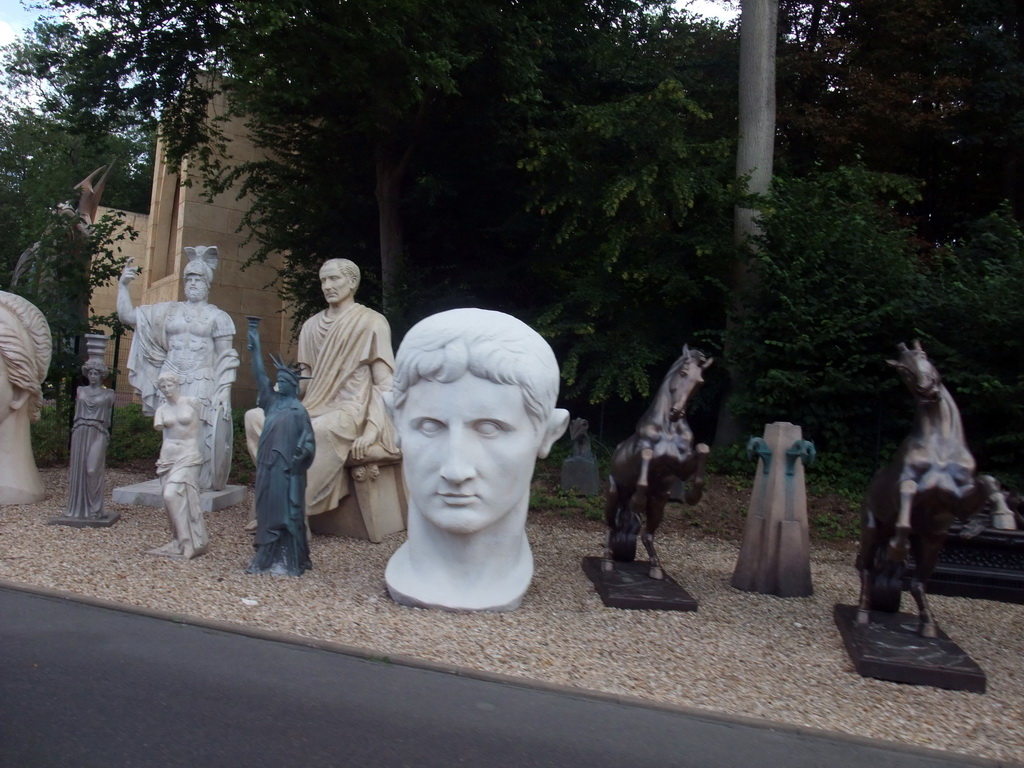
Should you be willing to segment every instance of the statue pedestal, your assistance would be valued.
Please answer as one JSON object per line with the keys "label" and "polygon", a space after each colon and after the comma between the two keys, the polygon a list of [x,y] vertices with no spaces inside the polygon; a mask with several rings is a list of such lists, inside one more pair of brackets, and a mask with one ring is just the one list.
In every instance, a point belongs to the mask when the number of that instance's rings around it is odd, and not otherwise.
{"label": "statue pedestal", "polygon": [[339,507],[307,518],[311,531],[318,534],[335,535],[367,540],[377,544],[387,535],[405,530],[408,516],[407,499],[400,461],[396,460],[389,463],[376,463],[347,466],[344,471],[349,472],[351,492],[342,501]]}
{"label": "statue pedestal", "polygon": [[626,609],[655,610],[697,611],[698,602],[673,579],[666,574],[664,580],[652,579],[649,575],[650,565],[646,562],[614,562],[612,571],[603,571],[603,557],[583,557],[582,569],[594,585],[605,606]]}
{"label": "statue pedestal", "polygon": [[804,597],[813,594],[810,565],[810,549],[803,461],[807,454],[800,427],[787,422],[777,422],[766,425],[763,439],[753,438],[748,446],[748,452],[759,455],[758,466],[740,552],[731,582],[732,586],[741,590],[785,597]]}
{"label": "statue pedestal", "polygon": [[[112,492],[112,500],[116,503],[164,508],[160,479],[154,479],[146,482],[115,488]],[[216,511],[230,507],[245,501],[246,495],[246,487],[238,485],[227,485],[222,491],[205,491],[200,494],[202,512],[206,513]]]}
{"label": "statue pedestal", "polygon": [[986,691],[986,677],[984,672],[962,649],[940,630],[938,638],[926,638],[917,633],[918,617],[910,614],[872,611],[870,625],[856,624],[857,607],[849,605],[836,604],[834,608],[834,618],[855,669],[862,676],[897,682],[981,693]]}
{"label": "statue pedestal", "polygon": [[1024,604],[1024,531],[987,528],[975,536],[966,538],[961,535],[964,525],[955,522],[939,556],[938,562],[928,582],[927,593],[994,600]]}
{"label": "statue pedestal", "polygon": [[84,528],[109,527],[115,524],[120,518],[120,513],[112,513],[107,516],[100,518],[81,518],[65,516],[59,516],[51,518],[47,524],[52,525],[63,525],[80,528]]}
{"label": "statue pedestal", "polygon": [[592,496],[600,493],[600,482],[597,465],[593,457],[571,456],[565,460],[562,467],[560,485],[563,490],[577,489],[583,494]]}

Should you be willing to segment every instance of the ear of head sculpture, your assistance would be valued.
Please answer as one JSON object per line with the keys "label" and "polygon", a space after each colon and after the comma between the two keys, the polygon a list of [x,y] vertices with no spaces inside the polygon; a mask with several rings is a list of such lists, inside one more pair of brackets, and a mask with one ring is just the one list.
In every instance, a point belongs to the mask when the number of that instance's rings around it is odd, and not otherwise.
{"label": "ear of head sculpture", "polygon": [[28,423],[38,420],[42,403],[42,384],[49,367],[52,349],[49,326],[41,311],[22,297],[11,293],[0,291],[0,504],[29,503],[42,500],[45,496],[32,453]]}
{"label": "ear of head sculpture", "polygon": [[536,459],[545,457],[568,424],[568,412],[556,407],[560,371],[550,346],[532,328],[507,314],[477,309],[458,309],[431,316],[410,329],[398,350],[390,407],[403,453],[403,471],[410,496],[408,538],[388,563],[385,578],[392,597],[399,603],[453,610],[512,610],[518,606],[532,578],[533,562],[525,531],[530,485]]}

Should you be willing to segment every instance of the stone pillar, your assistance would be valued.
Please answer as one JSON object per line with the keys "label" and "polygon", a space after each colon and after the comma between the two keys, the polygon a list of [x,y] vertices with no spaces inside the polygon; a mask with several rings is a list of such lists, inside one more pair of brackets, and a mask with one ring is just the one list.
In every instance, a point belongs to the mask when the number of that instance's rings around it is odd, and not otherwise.
{"label": "stone pillar", "polygon": [[804,464],[812,462],[815,454],[812,442],[803,440],[801,428],[788,422],[777,422],[766,425],[763,438],[752,438],[748,444],[748,455],[758,457],[757,471],[740,552],[731,583],[737,589],[786,597],[804,597],[812,594]]}

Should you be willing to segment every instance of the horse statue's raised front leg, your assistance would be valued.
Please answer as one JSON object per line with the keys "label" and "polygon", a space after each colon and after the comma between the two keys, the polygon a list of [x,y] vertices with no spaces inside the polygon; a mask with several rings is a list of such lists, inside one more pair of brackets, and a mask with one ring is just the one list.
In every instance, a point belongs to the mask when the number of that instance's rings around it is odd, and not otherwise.
{"label": "horse statue's raised front leg", "polygon": [[899,486],[900,504],[894,532],[889,544],[889,560],[895,563],[905,562],[908,551],[911,528],[911,510],[914,497],[918,489],[918,482],[913,479],[902,479]]}
{"label": "horse statue's raised front leg", "polygon": [[705,481],[705,471],[710,451],[709,446],[703,443],[699,443],[694,448],[695,469],[688,481],[688,487],[684,499],[685,503],[692,506],[697,504],[702,497]]}

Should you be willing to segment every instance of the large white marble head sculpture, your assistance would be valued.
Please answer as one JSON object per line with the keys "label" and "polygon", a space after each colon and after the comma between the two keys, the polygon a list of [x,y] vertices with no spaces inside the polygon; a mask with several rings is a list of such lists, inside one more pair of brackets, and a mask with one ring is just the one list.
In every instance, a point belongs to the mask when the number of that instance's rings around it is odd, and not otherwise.
{"label": "large white marble head sculpture", "polygon": [[38,420],[42,401],[42,385],[49,367],[52,350],[50,329],[41,311],[21,296],[0,290],[0,504],[31,503],[42,500],[45,494],[32,454],[29,424]]}
{"label": "large white marble head sculpture", "polygon": [[559,368],[550,346],[532,328],[507,314],[477,309],[457,309],[428,317],[409,330],[398,350],[390,407],[403,455],[403,472],[410,495],[408,537],[389,562],[384,576],[391,596],[401,604],[457,610],[512,610],[518,606],[532,578],[533,559],[525,533],[531,479],[536,459],[545,457],[567,427],[568,411],[555,408],[559,386]]}

